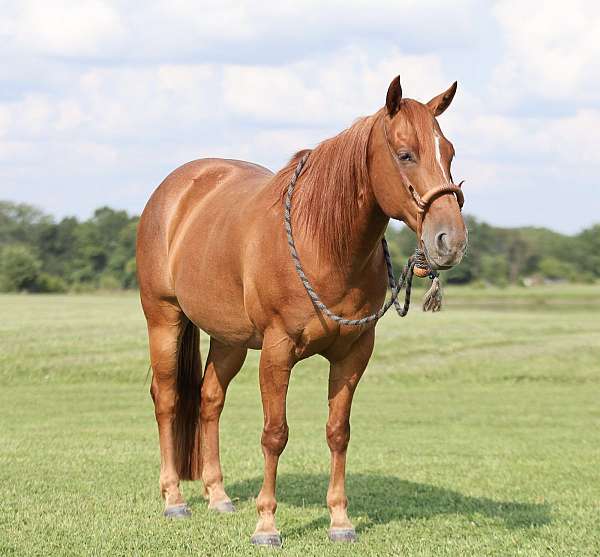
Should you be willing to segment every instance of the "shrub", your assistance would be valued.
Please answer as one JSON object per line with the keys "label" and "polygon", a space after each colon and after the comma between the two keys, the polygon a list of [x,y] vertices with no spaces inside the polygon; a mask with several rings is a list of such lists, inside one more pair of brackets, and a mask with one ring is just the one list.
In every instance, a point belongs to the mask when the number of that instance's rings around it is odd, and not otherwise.
{"label": "shrub", "polygon": [[3,247],[0,253],[0,274],[3,277],[1,282],[5,290],[10,291],[14,291],[33,290],[41,268],[41,263],[32,249],[25,245],[14,244]]}
{"label": "shrub", "polygon": [[105,273],[100,276],[98,283],[99,288],[103,290],[107,290],[112,291],[121,289],[121,284],[119,280],[114,276],[107,273]]}
{"label": "shrub", "polygon": [[497,255],[483,254],[481,257],[481,269],[480,273],[481,279],[497,286],[505,286],[508,284],[509,272],[509,266],[506,257],[502,255]]}
{"label": "shrub", "polygon": [[68,291],[68,284],[61,277],[42,272],[39,275],[36,280],[33,288],[36,292],[45,293],[63,293]]}
{"label": "shrub", "polygon": [[538,269],[543,276],[549,279],[557,279],[570,280],[574,278],[573,265],[552,256],[548,256],[541,259],[538,264]]}

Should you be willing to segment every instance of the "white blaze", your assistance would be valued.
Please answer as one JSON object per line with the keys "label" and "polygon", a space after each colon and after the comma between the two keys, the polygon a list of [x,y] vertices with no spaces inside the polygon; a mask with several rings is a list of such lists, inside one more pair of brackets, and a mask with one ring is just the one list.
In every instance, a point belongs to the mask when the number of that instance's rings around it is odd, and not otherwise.
{"label": "white blaze", "polygon": [[437,163],[441,170],[446,183],[449,183],[449,179],[443,166],[441,158],[440,143],[440,136],[434,131],[435,154]]}

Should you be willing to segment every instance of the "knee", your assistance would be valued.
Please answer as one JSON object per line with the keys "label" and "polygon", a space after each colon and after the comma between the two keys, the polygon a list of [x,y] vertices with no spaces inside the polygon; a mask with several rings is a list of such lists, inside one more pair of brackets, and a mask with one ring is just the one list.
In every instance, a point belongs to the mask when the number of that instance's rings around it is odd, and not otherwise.
{"label": "knee", "polygon": [[224,406],[224,397],[222,393],[210,390],[202,390],[201,397],[200,411],[201,419],[204,421],[212,421],[218,419]]}
{"label": "knee", "polygon": [[283,452],[288,440],[288,427],[286,423],[276,425],[271,425],[267,424],[263,430],[261,442],[264,449],[273,454],[279,455]]}
{"label": "knee", "polygon": [[328,423],[326,427],[326,433],[328,445],[331,451],[336,452],[342,452],[346,450],[350,439],[350,427],[349,422],[345,421],[344,422]]}

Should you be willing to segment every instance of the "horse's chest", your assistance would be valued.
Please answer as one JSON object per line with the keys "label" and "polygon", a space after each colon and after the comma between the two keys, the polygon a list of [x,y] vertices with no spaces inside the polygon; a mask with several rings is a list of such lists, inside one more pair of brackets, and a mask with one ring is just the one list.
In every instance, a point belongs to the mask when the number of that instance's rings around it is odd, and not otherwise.
{"label": "horse's chest", "polygon": [[[332,359],[342,358],[350,349],[359,337],[374,326],[373,324],[363,326],[341,325],[321,313],[315,314],[314,311],[301,328],[301,333],[296,336],[295,343],[296,355],[300,358],[305,358],[314,354],[320,354]],[[330,308],[336,314],[351,318],[360,318],[373,313],[380,307],[385,295],[385,282],[381,286],[376,283],[375,291],[368,292],[367,288],[353,289],[335,305]]]}
{"label": "horse's chest", "polygon": [[300,335],[296,338],[295,347],[296,356],[300,359],[306,358],[315,354],[321,354],[329,358],[341,358],[346,354],[354,343],[361,335],[365,329],[361,327],[340,326],[325,317],[321,316],[308,322],[305,326]]}

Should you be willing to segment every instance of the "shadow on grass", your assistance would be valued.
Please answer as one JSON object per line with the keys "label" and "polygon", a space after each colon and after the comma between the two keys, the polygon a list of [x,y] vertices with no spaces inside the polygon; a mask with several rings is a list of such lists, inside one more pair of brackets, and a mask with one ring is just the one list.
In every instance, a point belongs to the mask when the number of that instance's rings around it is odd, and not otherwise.
{"label": "shadow on grass", "polygon": [[[520,528],[537,527],[550,522],[550,506],[546,503],[538,504],[507,501],[497,501],[483,497],[471,497],[448,489],[402,480],[396,477],[377,474],[347,474],[347,487],[350,515],[366,518],[357,530],[368,530],[371,526],[402,520],[424,519],[444,514],[461,514],[475,521],[481,515],[502,520],[507,528]],[[325,499],[328,483],[328,476],[315,474],[284,474],[278,475],[278,501],[299,507],[316,507],[325,508]],[[230,484],[227,489],[231,498],[244,500],[257,495],[261,485],[261,477]],[[305,525],[301,530],[312,530],[328,526],[328,518],[326,514],[322,518]]]}

